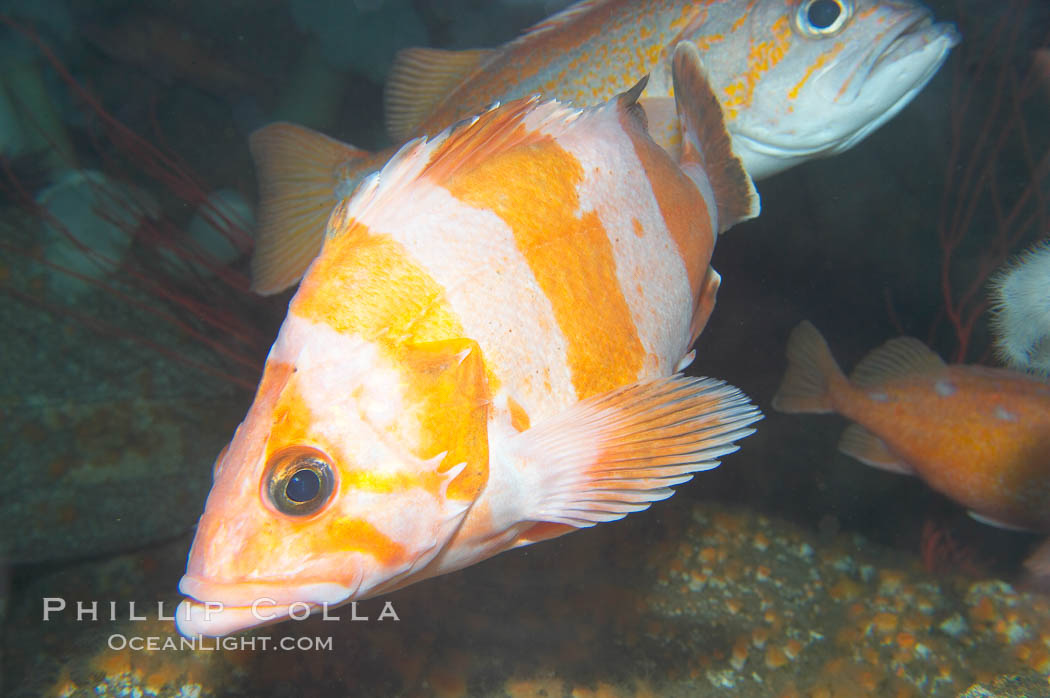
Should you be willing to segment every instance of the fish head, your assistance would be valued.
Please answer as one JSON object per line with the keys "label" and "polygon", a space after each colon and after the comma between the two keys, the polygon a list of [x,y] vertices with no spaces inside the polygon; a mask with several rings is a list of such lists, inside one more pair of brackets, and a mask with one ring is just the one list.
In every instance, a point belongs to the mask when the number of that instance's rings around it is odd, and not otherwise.
{"label": "fish head", "polygon": [[[714,45],[704,59],[719,92],[736,150],[753,178],[760,179],[812,158],[829,156],[848,150],[896,114],[913,99],[937,71],[960,38],[952,23],[934,23],[931,12],[920,3],[904,0],[771,0],[754,4],[749,15],[734,23],[721,51]],[[712,37],[706,32],[693,40],[710,44]]]}
{"label": "fish head", "polygon": [[477,495],[487,468],[486,405],[463,379],[477,376],[480,359],[461,343],[442,343],[391,350],[290,313],[271,352],[253,406],[216,464],[213,487],[198,526],[180,591],[190,598],[180,605],[176,621],[182,634],[216,636],[318,610],[399,586],[428,564],[451,539]]}

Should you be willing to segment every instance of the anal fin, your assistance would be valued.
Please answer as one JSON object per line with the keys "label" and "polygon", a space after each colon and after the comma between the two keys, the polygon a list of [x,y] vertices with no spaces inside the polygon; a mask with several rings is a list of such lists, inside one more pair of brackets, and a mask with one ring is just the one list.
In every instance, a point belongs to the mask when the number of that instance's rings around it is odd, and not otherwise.
{"label": "anal fin", "polygon": [[531,495],[522,513],[523,519],[579,527],[616,520],[673,495],[672,487],[690,480],[693,473],[717,467],[719,457],[739,449],[735,442],[754,432],[750,425],[763,416],[741,391],[719,380],[678,375],[644,381],[587,399],[515,436],[510,448],[527,481],[522,488]]}

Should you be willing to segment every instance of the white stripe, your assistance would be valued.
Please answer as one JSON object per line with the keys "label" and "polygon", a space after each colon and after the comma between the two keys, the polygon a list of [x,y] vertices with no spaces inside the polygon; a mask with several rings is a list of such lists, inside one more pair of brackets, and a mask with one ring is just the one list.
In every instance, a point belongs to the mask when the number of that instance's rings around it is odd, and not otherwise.
{"label": "white stripe", "polygon": [[532,418],[556,413],[577,399],[567,361],[567,342],[556,321],[552,305],[539,286],[508,225],[493,212],[467,205],[443,188],[422,179],[405,188],[405,200],[401,205],[372,208],[360,220],[374,234],[386,234],[403,245],[411,256],[445,291],[445,298],[462,324],[466,336],[478,342],[491,369]]}

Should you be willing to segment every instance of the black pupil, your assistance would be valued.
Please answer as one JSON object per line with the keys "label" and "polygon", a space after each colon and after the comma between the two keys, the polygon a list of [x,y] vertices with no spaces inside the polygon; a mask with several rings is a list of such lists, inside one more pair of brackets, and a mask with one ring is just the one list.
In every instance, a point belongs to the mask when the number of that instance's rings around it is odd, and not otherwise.
{"label": "black pupil", "polygon": [[285,492],[289,500],[298,503],[308,502],[314,499],[320,491],[321,485],[320,480],[316,472],[310,469],[303,469],[296,472],[288,481]]}
{"label": "black pupil", "polygon": [[839,3],[834,0],[818,0],[810,5],[807,15],[810,22],[816,29],[825,29],[831,26],[836,21],[840,14],[841,10]]}

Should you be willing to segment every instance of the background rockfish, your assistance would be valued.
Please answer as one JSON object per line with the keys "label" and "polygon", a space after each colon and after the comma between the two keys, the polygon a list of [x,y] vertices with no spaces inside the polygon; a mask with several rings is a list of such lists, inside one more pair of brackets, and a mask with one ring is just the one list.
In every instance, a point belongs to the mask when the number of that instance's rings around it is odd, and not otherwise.
{"label": "background rockfish", "polygon": [[[918,339],[906,337],[891,340],[865,357],[848,379],[840,370],[821,334],[811,323],[803,322],[792,331],[787,348],[789,366],[772,407],[786,413],[838,413],[856,422],[847,428],[838,446],[841,451],[869,465],[894,472],[919,476],[931,487],[967,507],[974,518],[990,525],[1050,533],[1050,385],[1029,375],[1010,370],[971,365],[948,365]],[[1050,544],[1044,547],[1027,563],[1034,572],[1050,580]]]}
{"label": "background rockfish", "polygon": [[[510,102],[434,137],[411,142],[333,213],[323,249],[303,279],[267,361],[254,404],[217,463],[214,481],[179,590],[189,596],[177,613],[180,632],[219,635],[287,616],[295,602],[317,608],[375,595],[473,564],[494,554],[644,509],[736,447],[761,415],[738,390],[719,381],[677,375],[712,309],[720,277],[708,266],[717,233],[758,212],[754,188],[732,151],[717,100],[705,81],[695,47],[682,43],[674,57],[674,82],[684,129],[681,167],[648,136],[637,98],[645,82],[602,107],[581,110],[536,98]],[[224,611],[208,617],[204,602],[223,603]],[[258,599],[270,599],[260,615],[251,606]]]}
{"label": "background rockfish", "polygon": [[[395,141],[436,132],[495,103],[537,94],[582,106],[602,104],[649,74],[650,82],[642,101],[654,140],[677,155],[680,139],[673,97],[670,62],[675,45],[684,41],[697,47],[723,108],[735,151],[752,177],[758,180],[813,158],[833,155],[853,146],[907,105],[935,73],[959,38],[952,24],[933,23],[928,9],[917,3],[899,0],[731,0],[700,2],[693,0],[589,0],[573,5],[496,50],[449,51],[418,48],[399,53],[386,88],[387,128]],[[256,131],[250,142],[260,181],[259,228],[253,262],[253,285],[260,294],[276,293],[294,284],[319,250],[329,212],[365,174],[383,165],[392,151],[373,154],[289,124],[274,124]]]}

